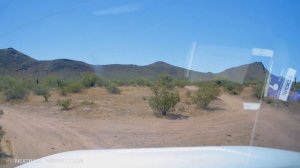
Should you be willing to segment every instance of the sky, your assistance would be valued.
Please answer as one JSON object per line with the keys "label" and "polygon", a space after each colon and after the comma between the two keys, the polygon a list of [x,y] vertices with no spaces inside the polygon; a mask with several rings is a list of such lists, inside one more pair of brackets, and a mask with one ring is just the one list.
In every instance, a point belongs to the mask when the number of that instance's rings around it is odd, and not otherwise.
{"label": "sky", "polygon": [[[158,61],[164,61],[171,64],[204,72],[219,72],[227,68],[256,61],[263,60],[267,68],[273,60],[273,70],[277,75],[290,67],[300,71],[300,1],[295,0],[169,0],[58,0],[0,0],[0,48],[12,47],[38,60],[47,60],[63,58],[78,60],[97,65],[110,64],[129,64],[146,65]],[[271,58],[252,57],[251,52],[253,48],[259,48],[273,50],[275,55]]]}

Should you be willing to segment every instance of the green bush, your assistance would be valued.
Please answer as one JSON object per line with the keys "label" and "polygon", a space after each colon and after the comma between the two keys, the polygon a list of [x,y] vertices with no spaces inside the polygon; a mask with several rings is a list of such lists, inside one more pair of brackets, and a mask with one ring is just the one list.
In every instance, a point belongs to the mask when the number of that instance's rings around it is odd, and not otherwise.
{"label": "green bush", "polygon": [[253,90],[253,96],[254,96],[259,99],[261,98],[264,93],[263,92],[264,87],[263,82],[256,82],[258,83],[254,83],[256,84],[251,86]]}
{"label": "green bush", "polygon": [[156,85],[158,85],[158,87],[169,89],[174,89],[175,87],[175,83],[173,78],[167,75],[162,75],[158,81]]}
{"label": "green bush", "polygon": [[4,135],[4,132],[2,126],[0,126],[0,166],[1,164],[1,159],[6,158],[6,154],[2,151],[1,145],[1,141]]}
{"label": "green bush", "polygon": [[96,86],[98,78],[95,73],[83,73],[80,78],[81,82],[82,85],[87,88]]}
{"label": "green bush", "polygon": [[44,81],[44,83],[47,87],[56,88],[56,87],[59,88],[64,86],[64,84],[63,80],[55,76],[48,76]]}
{"label": "green bush", "polygon": [[96,105],[97,104],[93,101],[84,101],[80,103],[80,105],[85,106],[92,106],[92,107]]}
{"label": "green bush", "polygon": [[70,104],[71,106],[72,99],[62,99],[64,100],[59,100],[58,103],[58,105],[62,106],[62,110],[69,110],[70,108]]}
{"label": "green bush", "polygon": [[70,83],[70,84],[66,86],[67,90],[71,93],[79,93],[83,90],[83,86],[79,83],[75,82],[74,82]]}
{"label": "green bush", "polygon": [[163,115],[166,116],[168,111],[169,112],[172,108],[173,110],[175,106],[180,100],[179,93],[175,91],[164,88],[163,89],[155,90],[155,96],[150,98],[148,103],[152,109],[159,112]]}
{"label": "green bush", "polygon": [[96,85],[100,87],[103,87],[107,85],[108,81],[105,79],[101,77],[98,77],[97,80]]}
{"label": "green bush", "polygon": [[106,90],[110,93],[115,94],[120,94],[121,92],[121,91],[117,86],[117,85],[113,83],[109,83],[105,85]]}
{"label": "green bush", "polygon": [[37,85],[35,81],[31,79],[26,79],[19,82],[21,83],[21,84],[25,89],[30,90],[31,90]]}
{"label": "green bush", "polygon": [[65,95],[64,96],[68,94],[69,93],[78,93],[83,92],[81,91],[85,88],[80,84],[82,83],[75,82],[71,82],[67,84],[65,85],[67,86],[62,87],[60,90],[61,95]]}
{"label": "green bush", "polygon": [[119,86],[131,86],[135,85],[134,82],[135,84],[134,80],[113,80],[113,84],[114,83]]}
{"label": "green bush", "polygon": [[135,79],[132,83],[134,84],[132,85],[139,86],[148,86],[148,87],[152,85],[150,81],[144,78],[139,78]]}
{"label": "green bush", "polygon": [[193,95],[192,96],[192,102],[198,106],[200,108],[207,108],[207,107],[211,101],[215,99],[219,96],[220,92],[219,88],[218,87],[210,86],[203,86]]}
{"label": "green bush", "polygon": [[149,98],[148,103],[151,108],[155,111],[157,111],[161,113],[162,115],[166,116],[169,111],[173,109],[174,109],[175,105],[180,102],[180,100],[179,93],[173,88],[175,87],[173,81],[173,79],[165,75],[164,75],[157,81],[156,85],[152,87],[152,90],[154,94],[154,96]]}
{"label": "green bush", "polygon": [[47,87],[40,85],[36,87],[33,89],[33,91],[36,95],[41,96],[44,98],[45,102],[48,102],[49,97],[51,96],[49,92],[49,89]]}
{"label": "green bush", "polygon": [[2,162],[1,163],[2,160],[1,159],[5,159],[11,157],[11,156],[6,154],[2,149],[1,145],[1,141],[5,133],[1,125],[0,127],[0,166]]}
{"label": "green bush", "polygon": [[190,84],[190,81],[186,80],[181,80],[179,79],[174,81],[175,86],[177,86],[181,88],[182,88]]}
{"label": "green bush", "polygon": [[229,81],[224,81],[224,83],[222,84],[225,90],[226,91],[231,94],[235,95],[239,95],[242,91],[243,89],[243,85],[241,84]]}
{"label": "green bush", "polygon": [[2,126],[0,126],[0,143],[2,138],[4,136],[4,132]]}
{"label": "green bush", "polygon": [[10,100],[27,99],[28,91],[28,89],[27,88],[23,86],[21,82],[11,78],[7,78],[4,82],[3,87],[4,95],[6,100],[8,101]]}

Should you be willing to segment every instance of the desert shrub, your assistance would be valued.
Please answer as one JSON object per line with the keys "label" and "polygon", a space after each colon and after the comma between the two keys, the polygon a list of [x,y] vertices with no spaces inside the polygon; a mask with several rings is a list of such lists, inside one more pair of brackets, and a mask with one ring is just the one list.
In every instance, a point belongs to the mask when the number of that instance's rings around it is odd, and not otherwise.
{"label": "desert shrub", "polygon": [[37,85],[35,81],[31,79],[24,79],[21,81],[20,82],[25,89],[30,90],[31,90]]}
{"label": "desert shrub", "polygon": [[55,88],[55,87],[59,88],[64,86],[65,84],[63,80],[55,76],[48,76],[44,81],[43,83],[48,87]]}
{"label": "desert shrub", "polygon": [[147,82],[146,79],[140,78],[139,78],[134,81],[134,85],[139,86],[146,86]]}
{"label": "desert shrub", "polygon": [[118,86],[127,86],[134,85],[134,81],[132,80],[112,80],[114,81],[110,81],[108,82],[113,82],[114,83]]}
{"label": "desert shrub", "polygon": [[62,100],[58,100],[58,106],[59,104],[62,108],[62,110],[69,110],[71,105],[72,99],[64,99]]}
{"label": "desert shrub", "polygon": [[185,94],[187,97],[191,97],[192,92],[189,90],[187,90]]}
{"label": "desert shrub", "polygon": [[[2,158],[3,159],[6,158],[6,154],[2,151],[1,145],[1,141],[4,135],[4,132],[2,127],[0,125],[0,162]],[[0,163],[1,165],[1,161]]]}
{"label": "desert shrub", "polygon": [[192,102],[198,106],[200,108],[207,108],[207,107],[211,101],[215,99],[219,96],[220,92],[219,88],[218,87],[210,86],[203,86],[193,95],[192,96]]}
{"label": "desert shrub", "polygon": [[4,84],[5,86],[4,78],[2,77],[0,77],[0,93],[3,89],[4,91]]}
{"label": "desert shrub", "polygon": [[149,104],[152,109],[159,112],[163,115],[166,116],[168,112],[174,108],[176,104],[180,101],[179,94],[178,92],[164,88],[163,89],[155,90],[155,96],[150,98],[149,100]]}
{"label": "desert shrub", "polygon": [[245,81],[244,81],[243,85],[246,86],[252,87],[253,86],[257,85],[257,84],[262,82],[263,81],[253,80],[247,80]]}
{"label": "desert shrub", "polygon": [[172,89],[176,88],[175,87],[175,83],[173,78],[167,75],[161,75],[159,80],[157,81],[156,85],[161,88]]}
{"label": "desert shrub", "polygon": [[60,95],[65,96],[68,94],[68,91],[66,87],[64,87],[60,89],[59,90]]}
{"label": "desert shrub", "polygon": [[0,143],[1,141],[1,140],[4,135],[4,131],[1,125],[0,127]]}
{"label": "desert shrub", "polygon": [[241,84],[229,81],[224,81],[224,83],[222,84],[226,92],[227,91],[229,94],[238,95],[242,92],[243,88],[243,85]]}
{"label": "desert shrub", "polygon": [[85,106],[94,106],[97,104],[93,101],[84,101],[80,103],[80,105]]}
{"label": "desert shrub", "polygon": [[101,77],[98,77],[96,83],[97,86],[102,87],[106,86],[108,82],[109,81]]}
{"label": "desert shrub", "polygon": [[96,86],[98,78],[96,74],[94,73],[83,73],[83,75],[82,73],[80,77],[81,83],[82,85],[87,88]]}
{"label": "desert shrub", "polygon": [[0,116],[4,114],[4,112],[1,108],[0,111]]}
{"label": "desert shrub", "polygon": [[[220,87],[217,83],[217,82],[212,80],[210,81],[203,81],[194,83],[193,85],[195,85],[201,88],[202,87],[211,87],[209,86],[213,87],[217,87],[216,88]],[[223,80],[222,83],[223,85]]]}
{"label": "desert shrub", "polygon": [[11,78],[6,78],[5,82],[4,80],[3,89],[5,98],[7,101],[12,100],[22,99],[26,99],[28,94],[28,89],[22,85],[23,84],[19,81]]}
{"label": "desert shrub", "polygon": [[185,86],[190,84],[191,83],[187,80],[186,80],[180,79],[182,80],[178,79],[174,81],[174,85],[181,88],[185,87]]}
{"label": "desert shrub", "polygon": [[150,87],[152,85],[151,81],[148,80],[144,78],[138,78],[133,81],[131,82],[133,83],[129,83],[129,85],[142,86],[146,86]]}
{"label": "desert shrub", "polygon": [[60,90],[60,94],[63,95],[67,95],[69,93],[80,93],[83,89],[84,87],[80,84],[82,83],[75,82],[71,82],[67,84],[65,85],[67,86],[62,87]]}
{"label": "desert shrub", "polygon": [[121,91],[117,86],[117,85],[111,82],[110,82],[106,84],[105,87],[108,92],[114,94],[120,94],[121,92]]}
{"label": "desert shrub", "polygon": [[164,75],[163,77],[162,75],[159,81],[157,81],[156,85],[152,87],[152,88],[154,95],[154,96],[149,98],[148,102],[150,107],[155,111],[157,111],[161,113],[162,115],[166,116],[169,111],[173,109],[178,102],[179,104],[180,99],[179,94],[178,92],[174,90],[174,85],[173,80],[169,77]]}
{"label": "desert shrub", "polygon": [[47,87],[40,85],[38,86],[36,86],[33,90],[33,91],[36,95],[41,96],[44,98],[45,102],[48,102],[49,97],[51,96],[49,92],[49,89]]}
{"label": "desert shrub", "polygon": [[253,96],[254,96],[259,99],[261,98],[262,94],[264,94],[263,91],[264,87],[263,82],[256,82],[255,84],[250,87],[252,87],[253,93],[252,92]]}

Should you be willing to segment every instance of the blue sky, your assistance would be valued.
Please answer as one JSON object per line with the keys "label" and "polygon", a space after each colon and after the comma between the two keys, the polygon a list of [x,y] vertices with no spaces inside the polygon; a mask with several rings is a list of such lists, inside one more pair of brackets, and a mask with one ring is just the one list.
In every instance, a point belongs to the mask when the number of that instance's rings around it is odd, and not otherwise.
{"label": "blue sky", "polygon": [[191,0],[143,0],[139,1],[86,0],[0,0],[0,48],[12,47],[39,60],[45,60],[61,58],[66,58],[84,61],[93,64],[110,64],[114,63],[146,65],[158,61],[164,61],[171,64],[187,68],[189,64],[193,43],[199,51],[194,53],[194,59],[191,67],[196,70],[218,72],[229,67],[251,62],[255,60],[250,54],[252,48],[264,48],[274,50],[274,69],[277,74],[283,70],[290,67],[300,70],[300,9],[300,1],[296,0]]}

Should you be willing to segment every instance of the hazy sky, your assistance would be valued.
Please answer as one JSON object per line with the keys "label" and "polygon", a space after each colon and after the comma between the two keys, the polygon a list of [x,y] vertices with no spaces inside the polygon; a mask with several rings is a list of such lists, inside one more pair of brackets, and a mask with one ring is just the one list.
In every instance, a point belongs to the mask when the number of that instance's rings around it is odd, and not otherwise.
{"label": "hazy sky", "polygon": [[[183,67],[191,67],[196,70],[217,72],[229,67],[255,60],[251,55],[251,48],[264,48],[274,50],[275,70],[278,74],[284,68],[292,67],[300,71],[300,0],[187,0],[146,0],[138,1],[122,0],[118,1],[110,0],[0,0],[0,48],[12,47],[39,60],[46,60],[60,58],[66,58],[79,60],[94,64],[110,64],[114,63],[146,65],[156,61],[163,61]],[[196,49],[192,63],[190,57],[194,45]]]}

